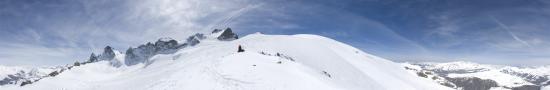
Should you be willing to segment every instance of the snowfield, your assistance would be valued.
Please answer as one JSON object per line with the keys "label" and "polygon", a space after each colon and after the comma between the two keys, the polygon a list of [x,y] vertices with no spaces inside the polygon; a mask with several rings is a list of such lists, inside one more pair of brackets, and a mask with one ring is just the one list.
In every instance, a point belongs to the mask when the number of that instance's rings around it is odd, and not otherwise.
{"label": "snowfield", "polygon": [[[173,54],[167,54],[157,55],[151,58],[149,63],[142,63],[130,66],[113,67],[108,61],[102,61],[79,66],[53,77],[45,78],[37,82],[22,87],[14,85],[1,86],[0,90],[449,90],[451,89],[429,80],[421,78],[407,72],[401,65],[382,58],[365,53],[358,49],[331,39],[315,35],[265,35],[257,33],[232,41],[220,41],[210,37],[201,41],[198,45],[182,49]],[[124,55],[117,51],[115,59],[124,62]],[[239,45],[243,47],[245,52],[236,52]]]}
{"label": "snowfield", "polygon": [[548,85],[550,85],[550,66],[540,66],[520,67],[512,66],[496,65],[480,64],[471,62],[460,61],[456,62],[437,63],[433,62],[410,63],[406,62],[401,64],[408,69],[407,70],[413,74],[421,73],[417,76],[429,78],[436,76],[444,79],[434,79],[435,82],[444,83],[453,83],[454,85],[449,86],[456,86],[459,88],[469,88],[475,90],[487,87],[489,87],[486,89],[497,90],[548,90]]}
{"label": "snowfield", "polygon": [[25,67],[20,67],[12,66],[14,67],[2,66],[0,64],[0,78],[5,78],[9,76],[7,75],[19,73],[17,72],[20,71],[25,70],[25,71],[29,69]]}

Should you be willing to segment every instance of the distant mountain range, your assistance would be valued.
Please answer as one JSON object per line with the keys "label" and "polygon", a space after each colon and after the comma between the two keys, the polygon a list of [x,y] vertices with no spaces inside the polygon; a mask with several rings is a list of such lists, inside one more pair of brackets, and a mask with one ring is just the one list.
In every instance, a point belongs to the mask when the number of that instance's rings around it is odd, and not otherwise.
{"label": "distant mountain range", "polygon": [[430,79],[443,85],[453,88],[464,90],[495,90],[493,89],[502,90],[540,90],[550,85],[550,66],[526,67],[519,67],[496,65],[491,65],[481,64],[470,62],[458,61],[460,62],[436,63],[402,63],[403,67],[410,72],[415,74],[418,76]]}

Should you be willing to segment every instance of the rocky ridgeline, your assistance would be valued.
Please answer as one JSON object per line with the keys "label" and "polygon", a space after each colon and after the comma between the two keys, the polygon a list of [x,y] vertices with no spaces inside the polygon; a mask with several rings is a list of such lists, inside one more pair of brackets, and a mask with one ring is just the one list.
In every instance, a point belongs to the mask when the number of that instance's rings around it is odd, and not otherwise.
{"label": "rocky ridgeline", "polygon": [[[187,47],[194,46],[200,43],[201,40],[206,39],[206,35],[199,33],[197,33],[187,38],[184,43],[179,43],[175,40],[170,38],[162,38],[158,40],[154,43],[149,42],[149,43],[141,45],[135,48],[131,47],[126,50],[125,54],[125,58],[124,62],[120,62],[116,60],[113,60],[114,56],[115,56],[113,50],[108,46],[105,48],[103,53],[99,55],[95,56],[93,52],[91,56],[90,57],[89,62],[95,62],[105,60],[110,61],[112,65],[117,67],[122,65],[123,64],[128,66],[135,65],[140,63],[144,63],[146,64],[150,63],[149,59],[154,56],[158,54],[169,54],[174,53],[178,50]],[[231,41],[237,39],[238,39],[238,35],[232,32],[231,28],[228,28],[224,30],[219,29],[215,29],[212,33],[213,34],[220,34],[217,38],[218,40],[223,41]]]}
{"label": "rocky ridgeline", "polygon": [[[225,41],[229,41],[233,40],[238,39],[238,35],[236,35],[236,34],[232,32],[231,28],[228,28],[222,32],[221,35],[218,35],[220,36],[216,38],[219,40]],[[221,31],[218,29],[216,30],[214,30],[213,33],[216,33]]]}
{"label": "rocky ridgeline", "polygon": [[[183,48],[194,46],[200,43],[200,41],[207,38],[204,34],[198,33],[187,38],[184,43],[179,43],[175,40],[170,38],[162,38],[153,43],[150,42],[139,46],[135,48],[131,47],[126,50],[125,55],[125,60],[123,61],[115,60],[116,55],[114,50],[115,49],[109,46],[106,46],[101,54],[97,55],[94,53],[92,53],[87,61],[83,62],[76,62],[71,65],[58,66],[53,68],[47,72],[42,72],[32,71],[28,72],[24,71],[20,71],[16,74],[8,75],[6,78],[0,79],[0,86],[5,85],[15,85],[24,86],[38,81],[44,78],[57,76],[63,72],[72,68],[90,63],[102,61],[109,61],[110,64],[115,67],[119,67],[123,65],[129,66],[134,65],[141,63],[145,63],[146,64],[150,63],[149,59],[154,56],[160,54],[170,54],[174,53]],[[232,32],[231,27],[223,30],[219,29],[215,29],[211,34],[213,35],[220,34],[215,39],[222,41],[230,41],[238,39],[238,35]]]}

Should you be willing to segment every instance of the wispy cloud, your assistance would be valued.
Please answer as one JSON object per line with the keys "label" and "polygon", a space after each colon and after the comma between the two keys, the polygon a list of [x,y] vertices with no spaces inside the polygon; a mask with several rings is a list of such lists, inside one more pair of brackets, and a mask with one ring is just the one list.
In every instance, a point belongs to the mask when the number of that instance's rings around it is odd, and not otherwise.
{"label": "wispy cloud", "polygon": [[506,25],[504,24],[496,18],[494,16],[490,15],[488,16],[496,23],[505,31],[515,40],[520,43],[521,43],[526,46],[531,48],[532,46],[527,42],[523,40],[516,35],[512,32],[511,32],[510,28]]}
{"label": "wispy cloud", "polygon": [[79,60],[84,60],[92,52],[100,52],[104,46],[109,45],[118,50],[122,51],[131,46],[135,46],[164,37],[171,37],[178,40],[182,40],[192,34],[209,32],[212,29],[207,26],[215,26],[228,27],[227,25],[223,25],[231,22],[236,18],[250,10],[262,6],[257,3],[251,2],[247,0],[225,0],[223,1],[213,0],[118,0],[114,1],[110,0],[88,0],[82,1],[62,0],[58,2],[44,2],[38,1],[31,3],[24,1],[8,0],[9,4],[4,3],[0,3],[0,20],[1,41],[0,45],[5,45],[5,47],[0,47],[0,57],[0,65],[47,65],[62,64]]}
{"label": "wispy cloud", "polygon": [[[182,40],[190,35],[198,32],[205,33],[215,28],[233,27],[240,34],[259,32],[270,34],[294,34],[303,33],[324,35],[352,45],[373,54],[398,61],[430,59],[434,61],[464,60],[464,59],[499,63],[505,60],[510,63],[520,61],[511,59],[511,55],[523,60],[543,60],[544,56],[550,56],[550,38],[544,33],[550,33],[548,24],[550,8],[546,5],[540,6],[537,1],[504,0],[496,5],[488,1],[479,2],[475,0],[457,0],[437,2],[423,2],[411,1],[397,2],[384,0],[380,1],[318,1],[301,0],[297,1],[275,0],[168,0],[87,0],[80,1],[68,0],[53,2],[36,0],[31,3],[26,0],[0,0],[0,41],[0,52],[0,64],[36,64],[35,60],[47,59],[42,61],[52,64],[63,64],[77,60],[85,59],[92,52],[100,52],[105,45],[109,45],[121,50],[163,37],[171,37],[175,39]],[[496,15],[499,19],[492,16],[487,19],[487,15]],[[531,58],[527,56],[537,56],[537,58]],[[478,3],[469,3],[473,1]]]}

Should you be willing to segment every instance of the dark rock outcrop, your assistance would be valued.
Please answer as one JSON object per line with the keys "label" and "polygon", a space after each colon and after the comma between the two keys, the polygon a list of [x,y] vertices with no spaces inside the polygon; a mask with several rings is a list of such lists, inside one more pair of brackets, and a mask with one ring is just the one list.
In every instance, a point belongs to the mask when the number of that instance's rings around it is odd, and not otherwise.
{"label": "dark rock outcrop", "polygon": [[87,63],[97,62],[101,60],[112,60],[115,56],[115,54],[112,47],[108,46],[107,45],[104,49],[103,53],[98,55],[95,55],[95,53],[92,53],[89,58]]}
{"label": "dark rock outcrop", "polygon": [[225,41],[231,41],[237,39],[238,39],[238,35],[232,32],[231,28],[228,28],[224,30],[220,35],[220,36],[217,37],[218,40]]}
{"label": "dark rock outcrop", "polygon": [[97,59],[102,60],[112,60],[115,56],[115,54],[112,47],[108,46],[107,45],[104,49],[103,53],[99,55],[99,58]]}
{"label": "dark rock outcrop", "polygon": [[177,49],[181,47],[177,45],[179,44],[178,43],[177,41],[172,39],[162,40],[159,39],[154,45],[157,52],[157,53],[162,54],[167,54],[176,52]]}
{"label": "dark rock outcrop", "polygon": [[513,87],[512,90],[541,90],[541,86],[531,85],[522,85],[524,86],[517,87]]}
{"label": "dark rock outcrop", "polygon": [[144,62],[151,57],[156,54],[156,52],[155,45],[151,43],[146,43],[148,44],[137,46],[139,47],[135,48],[130,47],[126,52],[125,60],[125,64],[129,66]]}
{"label": "dark rock outcrop", "polygon": [[74,63],[73,62],[73,66],[80,66],[82,64],[78,62],[78,61]]}
{"label": "dark rock outcrop", "polygon": [[113,60],[116,55],[112,47],[108,46],[107,45],[104,49],[103,53],[96,56],[94,53],[91,54],[87,62],[84,62],[83,64],[96,62],[101,61],[109,61],[111,65],[116,66],[114,67],[119,67],[121,64],[121,62],[116,60]]}
{"label": "dark rock outcrop", "polygon": [[55,71],[48,74],[51,78],[52,77],[57,76],[59,73],[60,72]]}
{"label": "dark rock outcrop", "polygon": [[492,87],[498,87],[498,83],[492,80],[486,79],[482,79],[475,77],[461,77],[459,78],[445,78],[448,80],[456,85],[456,86],[461,87],[462,87],[463,90],[488,90]]}
{"label": "dark rock outcrop", "polygon": [[[183,44],[179,45],[177,41],[172,39],[162,39],[164,40],[159,39],[155,44],[150,43],[150,42],[146,44],[138,46],[137,48],[133,48],[131,47],[128,49],[126,51],[125,62],[123,63],[129,66],[141,63],[147,63],[149,62],[148,59],[155,55],[160,54],[169,54],[174,53],[181,48],[182,48],[188,45],[187,44]],[[196,35],[191,37],[195,38],[204,39],[202,35],[201,33],[202,38]],[[194,44],[198,44],[198,40],[197,39],[197,43]]]}
{"label": "dark rock outcrop", "polygon": [[211,32],[213,33],[217,33],[223,30],[219,29],[215,29]]}
{"label": "dark rock outcrop", "polygon": [[34,83],[31,81],[25,81],[23,82],[22,82],[20,86],[23,86]]}
{"label": "dark rock outcrop", "polygon": [[548,81],[543,84],[541,85],[546,86],[550,86],[550,81]]}
{"label": "dark rock outcrop", "polygon": [[196,34],[191,36],[186,39],[186,44],[184,45],[194,46],[199,43],[200,43],[200,40],[207,38],[202,34],[198,33]]}
{"label": "dark rock outcrop", "polygon": [[98,61],[98,57],[94,54],[96,53],[92,53],[89,58],[88,61],[89,62],[97,62]]}

